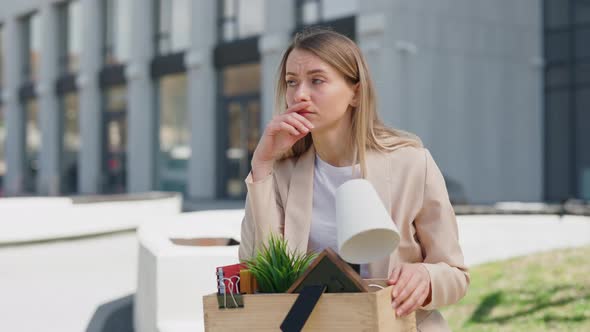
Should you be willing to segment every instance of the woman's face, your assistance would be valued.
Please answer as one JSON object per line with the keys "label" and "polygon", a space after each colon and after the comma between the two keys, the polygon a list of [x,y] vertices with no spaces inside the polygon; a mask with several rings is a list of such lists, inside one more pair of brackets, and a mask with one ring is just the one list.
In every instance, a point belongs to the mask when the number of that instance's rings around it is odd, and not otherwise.
{"label": "woman's face", "polygon": [[312,53],[304,50],[294,49],[288,56],[286,64],[286,99],[288,108],[302,102],[307,102],[311,105],[298,113],[307,118],[315,127],[313,132],[349,124],[351,119],[349,106],[355,105],[355,86],[347,81],[341,73]]}

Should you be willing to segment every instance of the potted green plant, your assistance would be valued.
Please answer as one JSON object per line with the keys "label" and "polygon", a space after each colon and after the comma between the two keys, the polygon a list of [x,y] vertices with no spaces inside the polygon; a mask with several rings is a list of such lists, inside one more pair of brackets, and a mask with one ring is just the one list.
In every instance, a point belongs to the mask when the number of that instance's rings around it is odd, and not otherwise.
{"label": "potted green plant", "polygon": [[287,242],[282,236],[271,234],[267,244],[263,244],[253,259],[244,261],[247,267],[255,278],[258,284],[259,293],[285,293],[289,288],[305,271],[313,260],[317,257],[317,253],[297,253],[288,249]]}

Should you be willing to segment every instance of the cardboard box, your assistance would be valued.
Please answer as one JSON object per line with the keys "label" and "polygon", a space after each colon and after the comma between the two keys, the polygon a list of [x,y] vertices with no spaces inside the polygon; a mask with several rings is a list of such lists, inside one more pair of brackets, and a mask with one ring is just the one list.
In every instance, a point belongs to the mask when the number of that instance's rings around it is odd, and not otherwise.
{"label": "cardboard box", "polygon": [[[304,327],[303,331],[396,331],[403,332],[416,331],[416,322],[414,314],[396,318],[391,305],[391,286],[381,289],[372,287],[370,292],[348,293],[326,293],[322,295]],[[205,331],[280,331],[280,326],[299,294],[278,293],[280,294],[264,294],[242,295],[244,308],[220,309],[218,303],[217,294],[205,295],[203,299]],[[227,301],[233,301],[228,296]]]}

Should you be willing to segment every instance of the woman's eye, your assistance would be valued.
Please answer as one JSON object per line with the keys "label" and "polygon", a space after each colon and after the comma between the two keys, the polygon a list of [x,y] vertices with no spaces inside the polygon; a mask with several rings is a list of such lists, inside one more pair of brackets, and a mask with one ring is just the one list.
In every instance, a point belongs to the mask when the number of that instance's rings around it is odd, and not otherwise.
{"label": "woman's eye", "polygon": [[323,83],[324,81],[320,79],[314,79],[313,78],[312,83],[316,85],[319,84]]}
{"label": "woman's eye", "polygon": [[296,81],[294,80],[287,80],[286,82],[287,86],[291,86],[292,87],[296,85]]}

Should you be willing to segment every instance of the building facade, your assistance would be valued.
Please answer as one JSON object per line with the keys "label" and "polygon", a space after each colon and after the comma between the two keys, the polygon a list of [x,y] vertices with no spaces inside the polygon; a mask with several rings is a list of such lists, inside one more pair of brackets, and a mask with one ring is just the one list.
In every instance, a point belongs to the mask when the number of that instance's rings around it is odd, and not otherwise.
{"label": "building facade", "polygon": [[[0,123],[0,171],[4,172],[2,186],[3,195],[60,195],[170,190],[183,192],[187,200],[243,199],[252,153],[264,128],[273,115],[275,74],[282,53],[296,30],[315,24],[330,26],[354,39],[362,48],[377,86],[379,113],[387,124],[418,134],[429,148],[445,176],[452,196],[470,203],[488,203],[507,200],[538,201],[574,197],[590,199],[589,163],[581,141],[577,145],[576,174],[567,174],[576,191],[554,186],[563,179],[549,150],[559,150],[545,134],[549,127],[544,102],[548,102],[543,90],[544,65],[543,34],[543,3],[539,0],[508,1],[324,0],[71,0],[5,0],[0,5],[1,102]],[[578,115],[577,127],[589,129],[588,118]]]}

